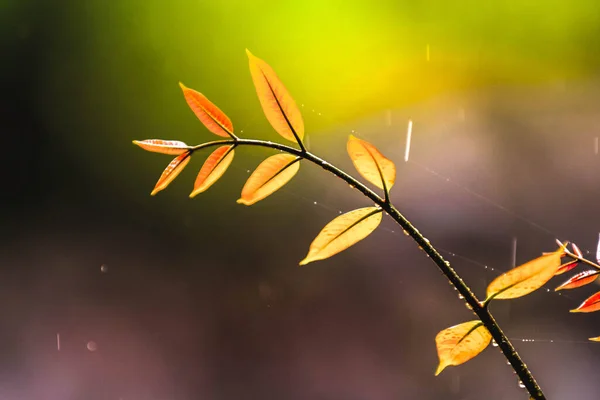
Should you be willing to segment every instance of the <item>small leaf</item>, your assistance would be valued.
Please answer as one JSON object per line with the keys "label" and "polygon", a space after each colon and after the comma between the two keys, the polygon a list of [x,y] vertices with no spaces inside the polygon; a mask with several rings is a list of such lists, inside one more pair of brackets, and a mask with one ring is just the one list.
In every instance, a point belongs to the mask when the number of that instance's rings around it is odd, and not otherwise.
{"label": "small leaf", "polygon": [[299,170],[299,158],[289,154],[279,154],[270,157],[265,160],[259,165],[246,182],[242,190],[241,197],[237,202],[241,204],[251,205],[265,198],[279,189],[289,181]]}
{"label": "small leaf", "polygon": [[133,144],[137,145],[143,149],[147,151],[165,154],[174,155],[179,155],[183,153],[187,150],[188,146],[184,142],[178,141],[174,141],[158,139],[149,139],[141,141],[134,140]]}
{"label": "small leaf", "polygon": [[574,261],[570,261],[561,265],[560,266],[556,272],[555,275],[560,275],[573,269],[579,264],[578,260],[572,260]]}
{"label": "small leaf", "polygon": [[600,310],[600,292],[598,292],[588,298],[578,307],[575,309],[569,311],[573,313],[578,312],[582,312],[586,313]]}
{"label": "small leaf", "polygon": [[355,167],[362,176],[371,183],[381,189],[389,191],[394,184],[396,175],[396,171],[394,163],[382,155],[374,145],[350,135],[347,145],[347,151]]}
{"label": "small leaf", "polygon": [[583,258],[583,254],[581,250],[580,250],[576,244],[572,243],[571,242],[571,246],[573,251],[578,257]]}
{"label": "small leaf", "polygon": [[311,244],[307,256],[299,263],[302,265],[318,260],[322,260],[332,256],[348,248],[366,237],[376,229],[380,223],[382,218],[382,210],[378,207],[367,207],[352,211],[337,217],[325,226]]}
{"label": "small leaf", "polygon": [[234,146],[222,146],[218,148],[208,157],[200,170],[194,185],[194,189],[189,197],[193,199],[196,195],[205,191],[221,177],[231,163],[234,157]]}
{"label": "small leaf", "polygon": [[166,188],[178,175],[185,167],[189,162],[191,158],[191,153],[188,151],[174,158],[165,169],[156,184],[155,187],[151,193],[153,195]]}
{"label": "small leaf", "polygon": [[517,298],[528,294],[536,290],[542,286],[553,277],[560,266],[560,260],[561,256],[564,252],[564,246],[556,251],[539,257],[513,269],[501,275],[492,281],[487,289],[487,295],[488,299],[506,299]]}
{"label": "small leaf", "polygon": [[575,275],[556,288],[555,291],[566,289],[572,289],[580,287],[595,281],[600,273],[600,271],[596,270],[587,270],[582,272]]}
{"label": "small leaf", "polygon": [[188,88],[181,82],[179,84],[183,92],[186,101],[194,113],[205,126],[208,130],[217,135],[223,137],[234,137],[233,132],[233,126],[231,120],[215,105],[200,93],[192,89]]}
{"label": "small leaf", "polygon": [[291,96],[272,68],[267,63],[250,53],[250,51],[246,50],[248,56],[251,75],[257,94],[266,117],[275,130],[284,138],[293,142],[298,142],[302,140],[304,135],[304,123],[299,109]]}
{"label": "small leaf", "polygon": [[492,338],[490,334],[481,321],[476,320],[474,321],[466,322],[446,329],[438,333],[435,340],[439,359],[440,361],[435,374],[437,377],[447,366],[456,366],[462,364],[476,356],[488,346]]}

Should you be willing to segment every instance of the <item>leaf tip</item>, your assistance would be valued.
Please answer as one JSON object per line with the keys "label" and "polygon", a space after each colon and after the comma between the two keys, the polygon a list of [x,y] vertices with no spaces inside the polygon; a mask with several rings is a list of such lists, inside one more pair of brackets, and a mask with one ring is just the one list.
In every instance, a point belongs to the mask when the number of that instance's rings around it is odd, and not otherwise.
{"label": "leaf tip", "polygon": [[245,205],[249,205],[248,206],[252,204],[253,203],[251,203],[245,199],[243,198],[241,198],[237,200],[236,203]]}
{"label": "leaf tip", "polygon": [[188,89],[187,88],[180,80],[179,85],[182,90]]}
{"label": "leaf tip", "polygon": [[579,308],[574,309],[568,311],[571,313],[577,313],[581,312]]}
{"label": "leaf tip", "polygon": [[591,337],[593,338],[589,338],[588,340],[598,342],[600,342],[600,337]]}
{"label": "leaf tip", "polygon": [[435,376],[438,376],[447,366],[446,364],[440,363],[437,368],[435,372]]}
{"label": "leaf tip", "polygon": [[305,258],[299,262],[299,266],[303,266],[311,262],[313,260],[311,260],[307,257]]}

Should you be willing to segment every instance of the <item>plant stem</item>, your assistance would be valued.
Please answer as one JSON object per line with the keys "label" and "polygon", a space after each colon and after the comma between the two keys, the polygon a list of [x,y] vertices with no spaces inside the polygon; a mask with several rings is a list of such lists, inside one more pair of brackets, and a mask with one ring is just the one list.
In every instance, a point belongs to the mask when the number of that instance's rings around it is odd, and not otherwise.
{"label": "plant stem", "polygon": [[265,147],[289,153],[307,160],[330,172],[344,181],[370,199],[384,210],[419,246],[437,266],[459,293],[488,330],[502,352],[529,393],[532,400],[545,400],[544,394],[531,373],[488,309],[487,304],[481,303],[475,295],[456,272],[437,250],[429,242],[389,201],[387,197],[383,199],[377,194],[362,183],[345,172],[304,149],[300,150],[286,145],[267,141],[248,139],[214,141],[191,147],[192,152],[208,147],[232,144]]}
{"label": "plant stem", "polygon": [[600,270],[600,265],[593,262],[582,257],[577,256],[577,255],[566,250],[565,253],[568,256],[574,259],[587,264],[591,266],[596,269]]}

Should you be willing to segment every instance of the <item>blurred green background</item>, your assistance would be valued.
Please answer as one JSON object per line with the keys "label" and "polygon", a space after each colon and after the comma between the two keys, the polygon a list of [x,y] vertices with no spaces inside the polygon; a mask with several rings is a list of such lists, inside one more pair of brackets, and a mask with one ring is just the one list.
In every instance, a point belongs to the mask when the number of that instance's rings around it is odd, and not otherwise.
{"label": "blurred green background", "polygon": [[[2,79],[11,81],[22,66],[17,47],[35,46],[35,54],[28,59],[30,75],[21,78],[38,118],[61,140],[94,169],[109,155],[119,159],[119,170],[150,166],[150,158],[131,152],[130,139],[171,138],[194,143],[210,137],[188,111],[177,85],[179,80],[205,94],[231,117],[237,130],[252,123],[254,136],[270,137],[272,131],[264,120],[250,79],[244,48],[248,48],[273,66],[297,102],[328,117],[307,123],[307,132],[317,133],[328,126],[350,122],[385,109],[403,107],[441,94],[480,88],[513,85],[527,85],[584,78],[598,71],[600,59],[597,42],[600,31],[600,7],[596,1],[414,1],[331,1],[315,0],[293,1],[208,1],[102,0],[38,2],[3,0],[0,5],[2,39],[8,46],[2,59]],[[128,173],[126,178],[110,170],[114,184],[127,185],[140,171]],[[91,145],[95,151],[78,151]]]}

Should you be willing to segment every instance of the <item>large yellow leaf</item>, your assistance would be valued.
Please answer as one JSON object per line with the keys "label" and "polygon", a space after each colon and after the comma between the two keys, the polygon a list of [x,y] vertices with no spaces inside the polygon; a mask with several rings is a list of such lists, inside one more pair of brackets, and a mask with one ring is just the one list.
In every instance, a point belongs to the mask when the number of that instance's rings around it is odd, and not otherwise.
{"label": "large yellow leaf", "polygon": [[274,71],[267,63],[251,54],[250,51],[246,50],[248,56],[251,75],[263,110],[268,120],[275,130],[283,137],[288,140],[295,142],[303,139],[304,133],[304,123],[299,109],[287,90]]}
{"label": "large yellow leaf", "polygon": [[133,143],[137,145],[143,149],[147,151],[160,153],[164,154],[175,155],[179,155],[183,153],[187,150],[188,146],[184,142],[158,139],[148,139],[142,141],[134,140]]}
{"label": "large yellow leaf", "polygon": [[382,155],[374,145],[350,135],[347,145],[347,150],[354,165],[360,174],[371,183],[381,189],[387,189],[388,192],[394,184],[396,175],[396,171],[394,163]]}
{"label": "large yellow leaf", "polygon": [[189,162],[191,158],[191,153],[188,151],[174,158],[165,169],[161,175],[155,186],[155,187],[151,193],[153,195],[166,188],[178,175],[185,167]]}
{"label": "large yellow leaf", "polygon": [[186,101],[191,109],[201,122],[205,125],[208,130],[217,135],[223,137],[233,137],[233,126],[231,120],[215,105],[200,93],[192,89],[188,88],[180,82],[180,86],[183,92]]}
{"label": "large yellow leaf", "polygon": [[439,364],[435,374],[437,377],[447,366],[456,366],[466,362],[476,356],[488,346],[492,337],[481,321],[476,320],[474,321],[466,322],[446,329],[438,333],[435,340],[439,359]]}
{"label": "large yellow leaf", "polygon": [[352,211],[337,217],[324,227],[311,244],[307,256],[300,263],[301,266],[313,261],[326,259],[348,248],[366,237],[376,229],[380,223],[382,218],[382,210],[378,207],[367,207]]}
{"label": "large yellow leaf", "polygon": [[237,202],[241,204],[251,205],[265,198],[279,189],[289,181],[299,170],[299,158],[289,154],[278,154],[265,159],[256,169],[249,178],[242,189],[241,197]]}
{"label": "large yellow leaf", "polygon": [[520,297],[528,294],[536,290],[542,286],[552,278],[561,265],[561,255],[565,252],[563,247],[554,252],[546,254],[515,268],[501,275],[492,281],[487,289],[487,297],[497,299],[510,299]]}
{"label": "large yellow leaf", "polygon": [[189,197],[193,199],[196,195],[205,191],[221,177],[231,163],[234,157],[234,146],[222,146],[218,148],[207,158],[200,171],[195,182],[193,190]]}

